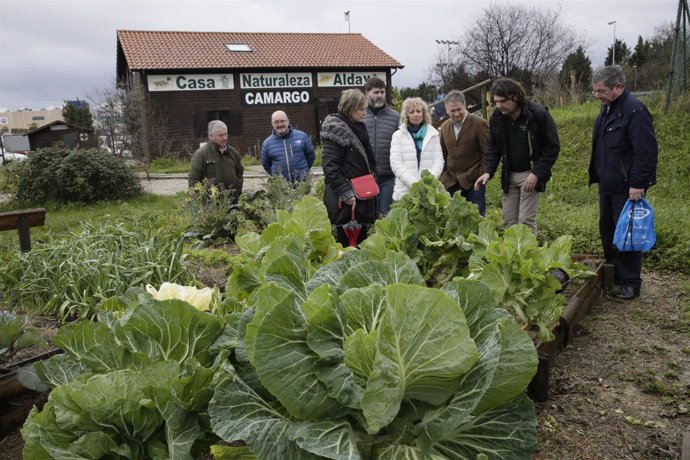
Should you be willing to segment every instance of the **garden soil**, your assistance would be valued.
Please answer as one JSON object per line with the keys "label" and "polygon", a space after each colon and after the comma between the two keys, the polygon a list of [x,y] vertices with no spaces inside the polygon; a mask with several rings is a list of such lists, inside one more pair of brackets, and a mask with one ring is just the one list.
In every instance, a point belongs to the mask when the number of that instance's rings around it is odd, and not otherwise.
{"label": "garden soil", "polygon": [[[549,383],[550,399],[537,405],[540,444],[536,460],[570,460],[681,459],[683,433],[690,429],[690,280],[674,276],[645,272],[642,297],[629,302],[621,302],[602,296],[583,320],[569,346],[557,356],[552,366]],[[0,451],[7,460],[21,459],[22,439],[17,431],[0,439]]]}

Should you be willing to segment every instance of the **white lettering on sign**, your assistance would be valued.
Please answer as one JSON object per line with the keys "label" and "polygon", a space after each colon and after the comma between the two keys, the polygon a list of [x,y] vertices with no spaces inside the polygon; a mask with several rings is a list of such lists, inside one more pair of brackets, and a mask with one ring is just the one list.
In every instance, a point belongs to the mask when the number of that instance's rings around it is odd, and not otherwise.
{"label": "white lettering on sign", "polygon": [[385,81],[386,80],[386,76],[384,72],[318,72],[317,77],[318,87],[333,87],[346,86],[350,87],[355,86],[364,86],[367,80],[372,77],[378,77]]}
{"label": "white lettering on sign", "polygon": [[285,73],[281,74],[275,73],[250,73],[240,75],[240,85],[241,89],[283,88],[312,87],[312,78],[311,73]]}
{"label": "white lettering on sign", "polygon": [[162,91],[189,91],[206,90],[229,89],[234,89],[234,80],[232,74],[184,74],[180,75],[147,75],[148,85],[149,92]]}
{"label": "white lettering on sign", "polygon": [[248,105],[263,105],[286,104],[302,104],[310,102],[311,97],[309,91],[267,91],[265,92],[247,92],[244,96],[244,103]]}

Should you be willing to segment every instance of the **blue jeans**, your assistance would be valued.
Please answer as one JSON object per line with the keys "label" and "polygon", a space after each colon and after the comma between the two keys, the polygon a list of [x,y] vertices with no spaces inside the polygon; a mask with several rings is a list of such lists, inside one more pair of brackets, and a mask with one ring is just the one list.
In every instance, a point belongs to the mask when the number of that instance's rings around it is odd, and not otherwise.
{"label": "blue jeans", "polygon": [[458,191],[460,191],[462,196],[469,202],[477,205],[480,214],[483,218],[485,215],[486,202],[485,199],[485,185],[482,185],[479,190],[474,190],[473,186],[467,189],[463,189],[458,181],[455,184],[447,189],[448,193],[452,196]]}
{"label": "blue jeans", "polygon": [[379,195],[380,217],[384,217],[390,211],[390,207],[393,201],[392,197],[394,189],[395,181],[395,176],[385,176],[380,178],[378,182],[379,190],[380,191]]}

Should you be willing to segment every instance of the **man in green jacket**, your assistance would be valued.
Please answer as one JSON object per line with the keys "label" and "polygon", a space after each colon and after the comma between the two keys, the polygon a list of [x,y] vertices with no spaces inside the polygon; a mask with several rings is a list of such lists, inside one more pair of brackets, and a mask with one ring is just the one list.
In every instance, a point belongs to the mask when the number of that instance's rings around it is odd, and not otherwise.
{"label": "man in green jacket", "polygon": [[231,191],[236,203],[242,191],[243,181],[243,168],[239,152],[227,144],[228,132],[226,124],[219,120],[213,120],[208,125],[208,136],[209,142],[199,148],[192,156],[190,171],[188,175],[188,185],[192,187],[206,179],[213,184]]}

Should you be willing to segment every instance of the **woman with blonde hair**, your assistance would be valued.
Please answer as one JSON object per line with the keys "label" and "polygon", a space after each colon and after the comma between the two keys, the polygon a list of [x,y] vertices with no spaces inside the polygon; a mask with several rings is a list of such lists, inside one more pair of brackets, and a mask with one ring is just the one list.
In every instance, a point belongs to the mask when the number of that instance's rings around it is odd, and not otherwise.
{"label": "woman with blonde hair", "polygon": [[342,92],[338,107],[338,113],[329,115],[323,122],[320,133],[323,150],[322,160],[324,175],[324,201],[331,223],[336,226],[336,240],[346,247],[350,244],[343,226],[352,220],[353,209],[358,223],[363,224],[357,243],[361,242],[367,236],[367,224],[373,224],[377,217],[379,208],[378,199],[361,200],[356,197],[349,181],[354,178],[376,173],[375,156],[369,140],[367,129],[363,121],[369,101],[362,91],[355,89],[350,89]]}
{"label": "woman with blonde hair", "polygon": [[406,99],[401,106],[401,127],[393,134],[390,153],[390,162],[392,170],[396,177],[393,195],[393,200],[398,201],[408,192],[413,183],[419,181],[422,170],[428,170],[434,177],[439,178],[443,170],[444,161],[438,132],[432,125],[427,104],[419,97]]}

